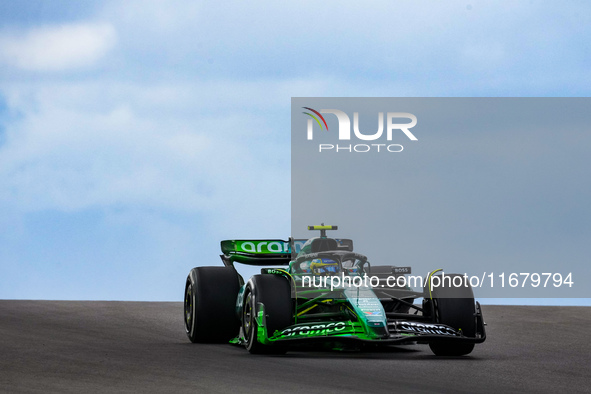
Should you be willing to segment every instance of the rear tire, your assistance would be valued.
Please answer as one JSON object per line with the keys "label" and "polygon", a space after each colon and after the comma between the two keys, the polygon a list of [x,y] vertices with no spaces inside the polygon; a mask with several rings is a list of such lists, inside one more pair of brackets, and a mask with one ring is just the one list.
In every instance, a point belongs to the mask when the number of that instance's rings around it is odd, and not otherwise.
{"label": "rear tire", "polygon": [[[458,287],[454,286],[442,287],[434,287],[432,293],[432,302],[434,302],[435,318],[436,322],[447,325],[457,330],[461,330],[464,336],[471,337],[475,337],[476,331],[475,303],[472,289],[469,283],[465,283],[466,286]],[[474,343],[457,343],[453,341],[447,342],[438,342],[430,343],[429,345],[434,354],[438,356],[462,356],[471,353],[474,347]],[[446,274],[445,277],[451,277],[452,281],[454,277],[463,277],[462,275],[456,274]]]}
{"label": "rear tire", "polygon": [[258,311],[257,303],[262,303],[265,309],[267,333],[269,337],[273,335],[276,330],[279,330],[291,325],[293,320],[293,302],[291,296],[291,285],[287,278],[278,275],[268,274],[254,275],[247,285],[245,290],[242,323],[246,349],[253,354],[281,354],[286,352],[286,348],[279,345],[266,345],[261,343],[257,340],[258,324],[256,320],[256,315]]}
{"label": "rear tire", "polygon": [[240,323],[236,315],[236,301],[240,286],[239,275],[233,267],[197,267],[192,269],[186,281],[184,303],[184,314],[185,330],[191,342],[227,342],[238,334]]}

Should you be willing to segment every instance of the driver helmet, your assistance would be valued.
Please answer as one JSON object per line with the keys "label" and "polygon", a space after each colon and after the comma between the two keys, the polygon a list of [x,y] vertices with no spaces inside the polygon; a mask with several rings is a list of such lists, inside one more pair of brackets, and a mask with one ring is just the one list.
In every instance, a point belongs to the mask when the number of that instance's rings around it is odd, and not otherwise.
{"label": "driver helmet", "polygon": [[337,262],[331,259],[323,258],[319,258],[317,259],[313,259],[310,265],[310,269],[314,275],[335,275],[340,272],[339,265]]}

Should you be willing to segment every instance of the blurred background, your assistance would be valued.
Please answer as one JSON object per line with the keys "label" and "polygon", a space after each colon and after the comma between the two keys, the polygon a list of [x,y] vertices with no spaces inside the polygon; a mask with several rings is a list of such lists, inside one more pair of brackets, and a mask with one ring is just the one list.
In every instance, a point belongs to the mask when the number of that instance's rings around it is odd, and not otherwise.
{"label": "blurred background", "polygon": [[181,301],[185,276],[192,266],[219,264],[219,240],[239,238],[289,238],[290,230],[290,97],[341,96],[393,97],[470,96],[588,96],[590,92],[589,47],[591,4],[579,0],[559,4],[524,1],[507,3],[454,1],[441,3],[427,1],[301,2],[85,1],[1,1],[0,6],[0,299],[154,300]]}

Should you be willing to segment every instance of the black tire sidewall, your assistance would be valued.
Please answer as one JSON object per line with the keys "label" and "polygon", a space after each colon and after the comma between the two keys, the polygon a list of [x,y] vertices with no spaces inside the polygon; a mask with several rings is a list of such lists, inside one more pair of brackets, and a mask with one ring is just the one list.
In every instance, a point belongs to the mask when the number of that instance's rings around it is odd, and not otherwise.
{"label": "black tire sidewall", "polygon": [[[467,337],[475,337],[476,331],[475,302],[473,292],[469,282],[466,286],[436,287],[431,291],[431,300],[434,304],[435,315],[433,318],[435,322],[449,326],[457,330],[461,330],[462,334]],[[474,343],[437,342],[430,343],[430,347],[435,354],[441,356],[458,356],[469,354],[474,348]],[[463,277],[462,275],[456,274],[445,274],[446,277]]]}
{"label": "black tire sidewall", "polygon": [[[192,280],[192,276],[190,274],[186,280],[184,300],[184,321],[185,331],[187,335],[192,342],[195,342],[194,338],[195,320],[195,301],[194,284]],[[191,319],[190,326],[187,325],[186,308],[186,302],[188,296],[191,302]],[[190,294],[186,294],[188,293],[189,286],[191,286]]]}
{"label": "black tire sidewall", "polygon": [[257,337],[258,325],[256,321],[257,307],[257,303],[262,303],[265,308],[267,335],[272,336],[275,331],[291,325],[293,321],[293,302],[291,296],[291,285],[288,279],[280,275],[268,274],[254,275],[246,286],[244,299],[246,304],[250,293],[251,312],[253,316],[249,333],[244,332],[246,341],[245,346],[252,353],[268,353],[276,350],[280,352],[284,349],[276,345],[264,345],[258,342]]}
{"label": "black tire sidewall", "polygon": [[186,295],[188,283],[191,283],[192,307],[193,313],[190,330],[186,329],[189,339],[193,342],[226,342],[235,337],[238,333],[240,323],[236,315],[236,301],[240,286],[239,276],[233,267],[197,267],[190,271],[185,289]]}

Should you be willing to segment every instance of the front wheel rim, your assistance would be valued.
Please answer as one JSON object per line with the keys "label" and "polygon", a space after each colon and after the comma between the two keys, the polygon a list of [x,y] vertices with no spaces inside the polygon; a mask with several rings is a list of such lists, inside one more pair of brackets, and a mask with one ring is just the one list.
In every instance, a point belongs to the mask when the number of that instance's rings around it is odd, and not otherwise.
{"label": "front wheel rim", "polygon": [[251,293],[249,293],[246,298],[244,306],[243,319],[243,325],[245,338],[248,343],[250,340],[251,332],[253,328],[253,317],[254,319],[252,304],[251,300],[252,298]]}

